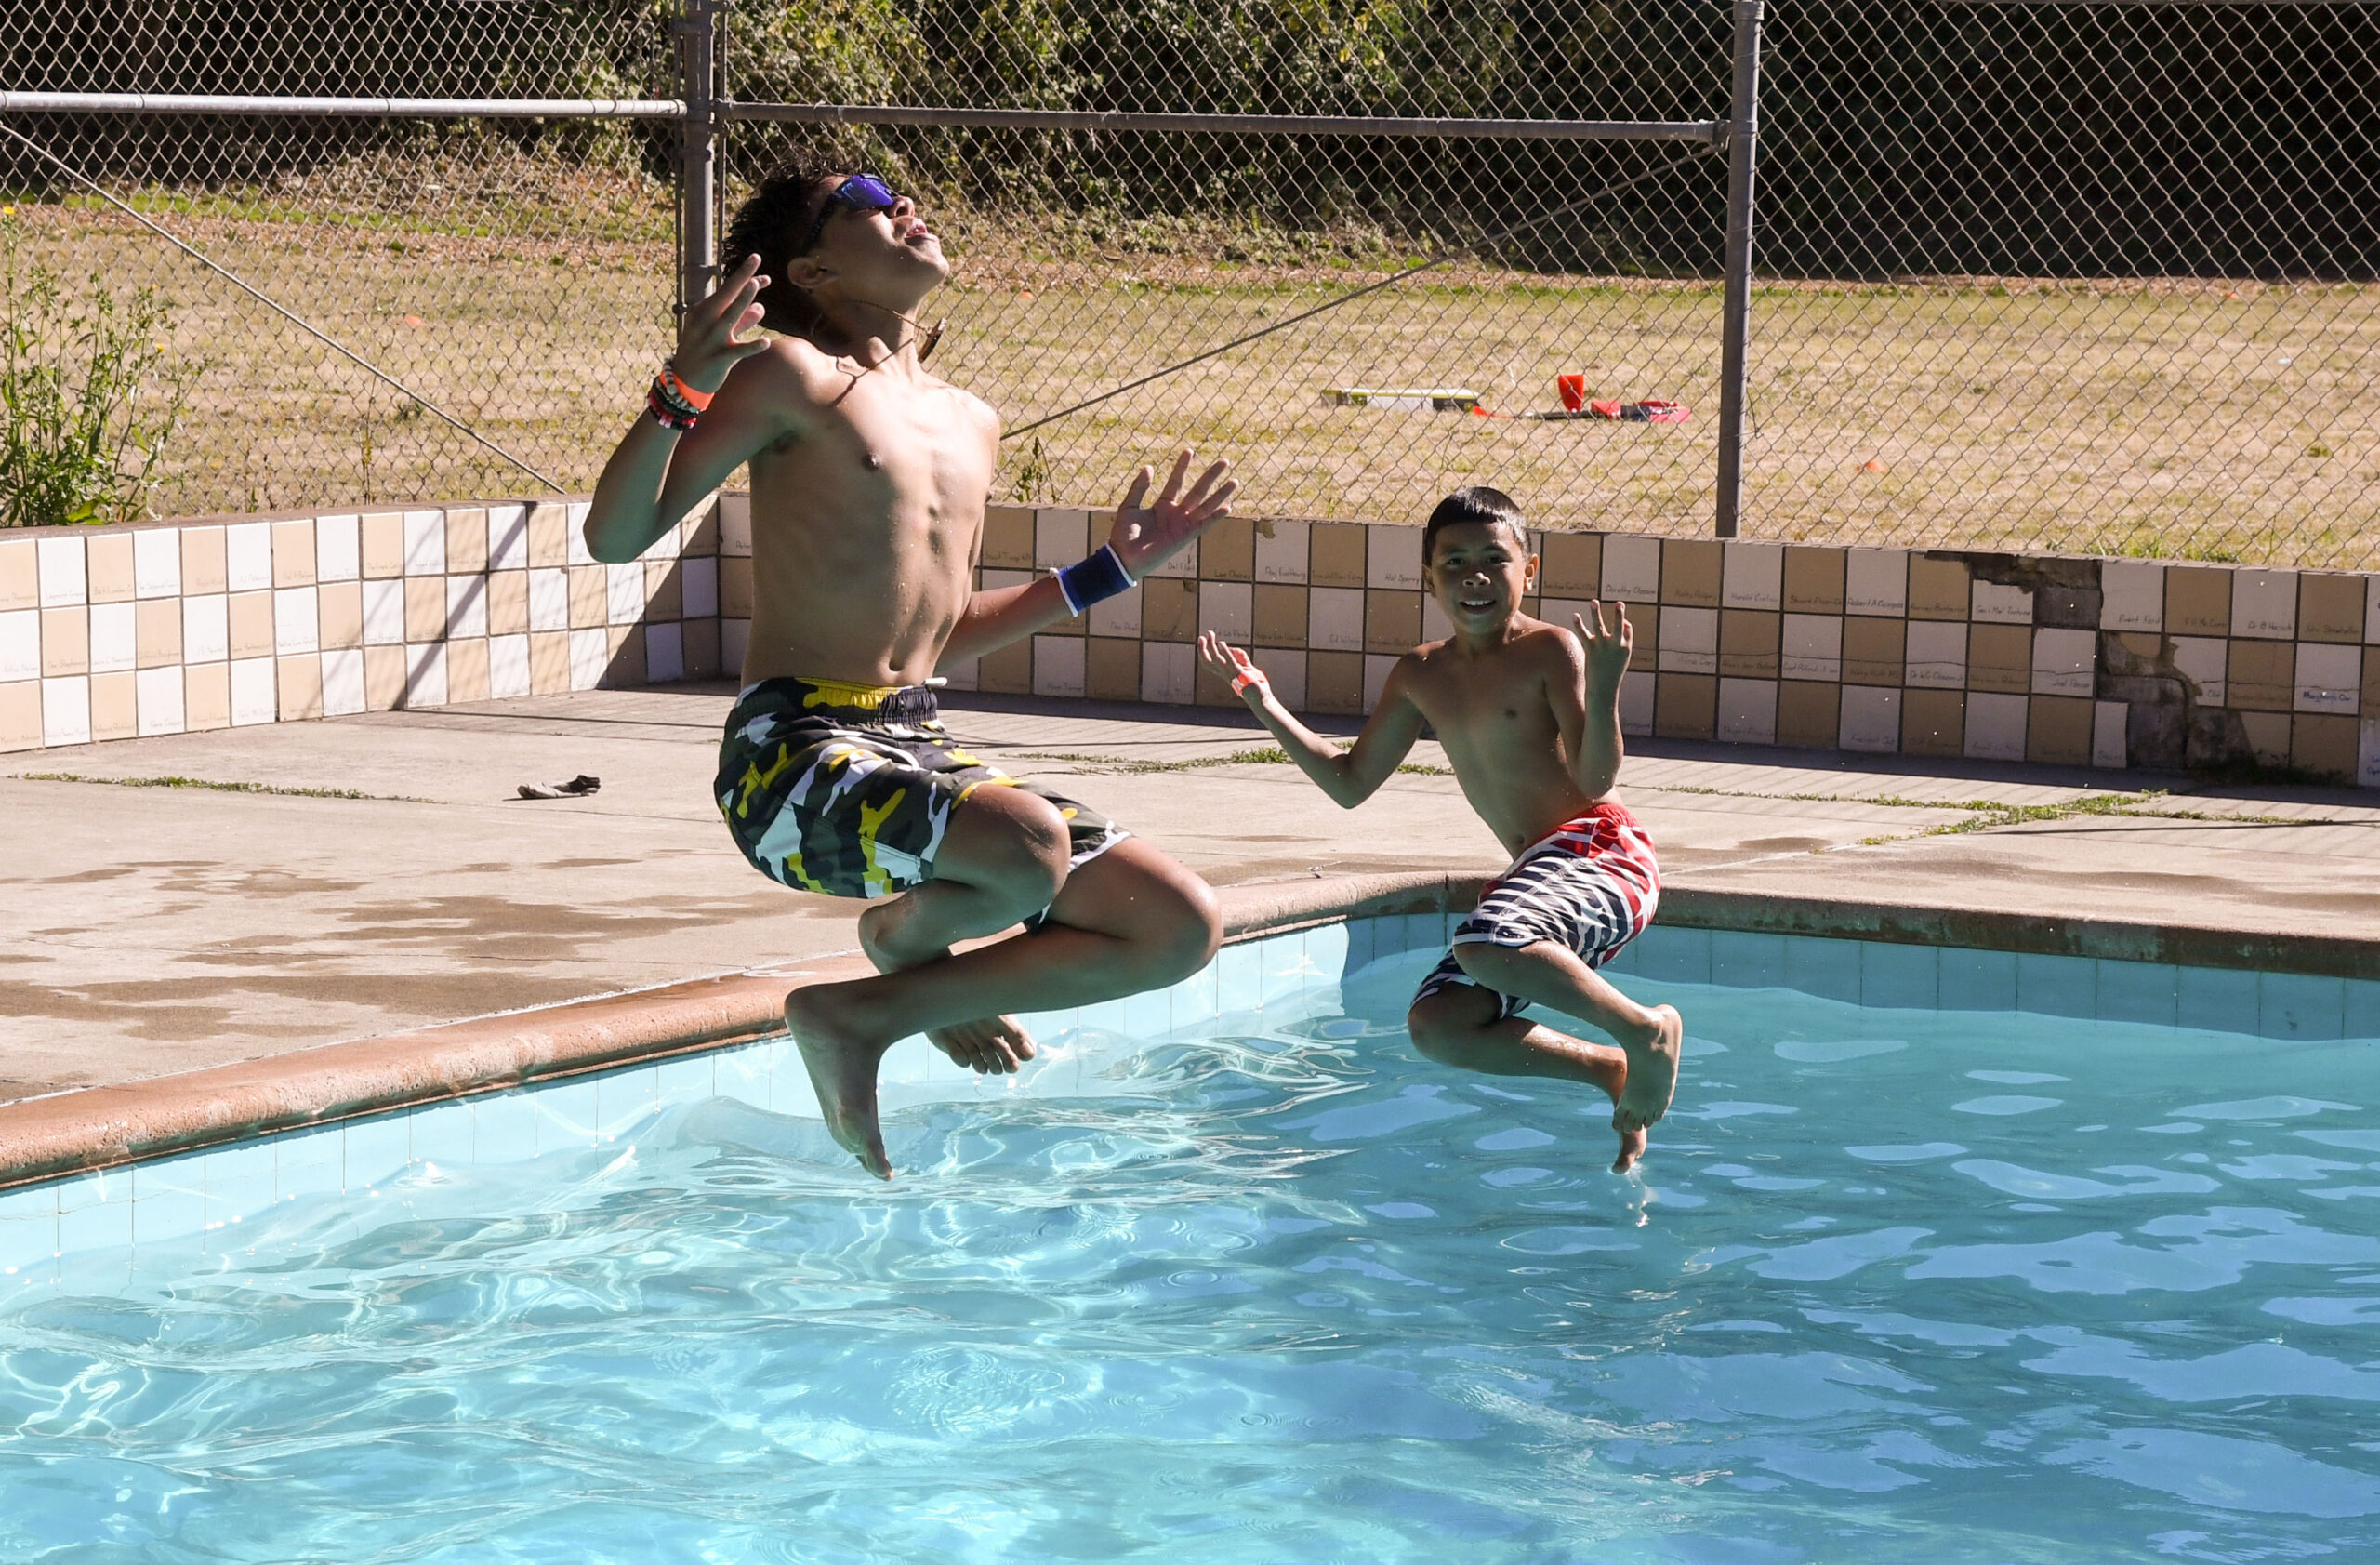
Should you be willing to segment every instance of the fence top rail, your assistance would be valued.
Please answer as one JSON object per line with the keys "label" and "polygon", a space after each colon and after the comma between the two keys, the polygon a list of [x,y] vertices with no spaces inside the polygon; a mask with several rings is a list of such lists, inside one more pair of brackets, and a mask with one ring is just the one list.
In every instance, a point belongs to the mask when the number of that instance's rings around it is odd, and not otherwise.
{"label": "fence top rail", "polygon": [[1489,139],[1724,141],[1728,122],[1718,120],[1664,121],[1234,114],[767,102],[719,100],[713,113],[725,120],[1016,129]]}
{"label": "fence top rail", "polygon": [[0,91],[0,113],[41,113],[181,115],[208,114],[314,117],[441,118],[445,117],[683,119],[687,110],[679,99],[524,99],[270,96]]}

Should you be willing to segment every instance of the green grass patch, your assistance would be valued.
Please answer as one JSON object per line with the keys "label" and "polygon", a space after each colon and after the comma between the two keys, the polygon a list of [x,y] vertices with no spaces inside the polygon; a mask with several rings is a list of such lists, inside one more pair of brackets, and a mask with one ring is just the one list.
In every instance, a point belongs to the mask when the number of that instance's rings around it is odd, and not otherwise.
{"label": "green grass patch", "polygon": [[379,795],[354,789],[278,786],[253,782],[231,782],[176,776],[132,777],[111,777],[64,772],[18,773],[19,780],[51,781],[137,788],[186,789],[223,792],[311,798],[435,803],[432,800],[412,796]]}

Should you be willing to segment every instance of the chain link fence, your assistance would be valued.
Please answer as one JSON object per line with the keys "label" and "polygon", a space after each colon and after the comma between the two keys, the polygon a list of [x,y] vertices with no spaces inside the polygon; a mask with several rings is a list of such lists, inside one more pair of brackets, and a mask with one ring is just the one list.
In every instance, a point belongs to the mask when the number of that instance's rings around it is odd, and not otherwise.
{"label": "chain link fence", "polygon": [[[1253,512],[1353,520],[1412,519],[1459,483],[1499,483],[1549,525],[1706,534],[1723,502],[1728,150],[1739,8],[1716,0],[737,0],[691,5],[716,69],[688,77],[677,3],[447,0],[397,7],[70,0],[7,24],[5,107],[38,93],[210,94],[216,113],[10,112],[0,151],[20,257],[80,283],[165,291],[175,358],[202,368],[148,501],[158,514],[588,488],[668,338],[673,261],[700,247],[751,179],[802,139],[920,193],[957,263],[936,367],[999,408],[1010,431],[996,498],[1098,504],[1130,469],[1183,443],[1235,458]],[[1745,536],[2358,564],[2380,559],[2380,389],[2372,384],[2380,246],[2380,5],[1777,0],[1766,11],[1739,518]],[[1567,374],[1585,398],[1686,403],[1686,423],[1550,418]],[[714,195],[681,213],[681,98],[720,154]],[[240,96],[412,99],[403,113],[220,113]],[[1333,399],[1353,390],[1461,392],[1477,412]],[[140,226],[132,212],[170,232],[314,328],[309,332]]]}

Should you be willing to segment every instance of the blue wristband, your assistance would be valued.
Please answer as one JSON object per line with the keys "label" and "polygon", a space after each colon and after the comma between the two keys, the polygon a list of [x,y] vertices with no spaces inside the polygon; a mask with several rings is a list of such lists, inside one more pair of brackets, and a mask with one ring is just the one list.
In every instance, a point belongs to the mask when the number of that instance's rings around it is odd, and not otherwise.
{"label": "blue wristband", "polygon": [[1076,564],[1054,572],[1070,613],[1078,617],[1093,604],[1127,591],[1135,584],[1112,545],[1108,545]]}

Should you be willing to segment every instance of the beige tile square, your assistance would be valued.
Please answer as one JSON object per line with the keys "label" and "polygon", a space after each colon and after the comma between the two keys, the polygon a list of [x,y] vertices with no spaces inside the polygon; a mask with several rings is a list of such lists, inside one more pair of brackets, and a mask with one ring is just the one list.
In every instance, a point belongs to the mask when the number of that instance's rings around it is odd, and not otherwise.
{"label": "beige tile square", "polygon": [[681,622],[682,657],[686,678],[691,680],[717,678],[721,673],[720,621],[713,617]]}
{"label": "beige tile square", "polygon": [[1316,524],[1310,530],[1309,580],[1313,585],[1352,588],[1366,586],[1366,527],[1358,524]]}
{"label": "beige tile square", "polygon": [[90,675],[89,689],[91,737],[94,741],[130,738],[138,734],[137,696],[137,676],[132,670]]}
{"label": "beige tile square", "polygon": [[42,748],[45,739],[40,682],[36,679],[0,684],[0,753]]}
{"label": "beige tile square", "polygon": [[2296,661],[2294,643],[2277,640],[2231,640],[2228,650],[2225,706],[2239,710],[2287,712],[2294,706]]}
{"label": "beige tile square", "polygon": [[1766,610],[1727,609],[1720,611],[1719,671],[1723,677],[1747,679],[1775,679],[1778,674],[1782,614]]}
{"label": "beige tile square", "polygon": [[2363,642],[2367,589],[2365,577],[2342,573],[2306,572],[2300,575],[2296,633],[2299,640],[2333,643]]}
{"label": "beige tile square", "polygon": [[212,663],[185,667],[185,732],[213,731],[230,727],[231,719],[229,669],[228,663]]}
{"label": "beige tile square", "polygon": [[541,695],[568,693],[570,687],[568,631],[531,632],[529,636],[532,694]]}
{"label": "beige tile square", "polygon": [[[1655,733],[1658,737],[1694,740],[1713,738],[1716,727],[1718,680],[1714,675],[1663,672],[1658,676],[1655,698]],[[1664,558],[1664,578],[1668,577],[1669,561]]]}
{"label": "beige tile square", "polygon": [[271,656],[277,651],[272,593],[270,590],[231,595],[227,603],[229,657],[234,660]]}
{"label": "beige tile square", "polygon": [[1602,536],[1591,533],[1549,532],[1543,537],[1539,590],[1544,596],[1593,600],[1600,591],[1602,565]]}
{"label": "beige tile square", "polygon": [[978,665],[978,689],[987,693],[1025,695],[1032,692],[1031,642],[1028,638],[984,655]]}
{"label": "beige tile square", "polygon": [[220,594],[229,590],[225,532],[221,526],[194,526],[179,529],[181,590],[184,596]]}
{"label": "beige tile square", "polygon": [[1913,619],[1966,620],[1970,616],[1972,592],[1968,568],[1964,561],[1911,553],[1908,562],[1907,617]]}
{"label": "beige tile square", "polygon": [[2095,703],[2084,697],[2041,696],[2032,697],[2028,715],[2026,760],[2036,763],[2081,766],[2091,763]]}
{"label": "beige tile square", "polygon": [[400,512],[364,513],[360,519],[362,573],[364,577],[377,579],[403,577],[405,556],[403,513]]}
{"label": "beige tile square", "polygon": [[2359,724],[2355,716],[2303,713],[2294,715],[2292,725],[2290,763],[2295,767],[2343,783],[2351,782],[2358,769]]}
{"label": "beige tile square", "polygon": [[1354,714],[1364,711],[1364,655],[1349,652],[1314,651],[1308,653],[1306,709],[1316,713]]}
{"label": "beige tile square", "polygon": [[1142,639],[1145,641],[1176,643],[1195,642],[1197,632],[1197,582],[1188,578],[1154,577],[1143,582]]}
{"label": "beige tile square", "polygon": [[[684,558],[715,557],[721,552],[720,504],[714,499],[698,506],[683,523],[680,553]],[[525,553],[510,564],[526,564]]]}
{"label": "beige tile square", "polygon": [[984,536],[979,564],[985,568],[1034,570],[1036,536],[1035,511],[1031,506],[995,504],[985,506]]}
{"label": "beige tile square", "polygon": [[137,604],[135,617],[136,666],[140,669],[166,667],[182,662],[183,651],[180,598],[169,597],[141,601]]}
{"label": "beige tile square", "polygon": [[318,654],[305,654],[279,657],[277,666],[279,713],[283,721],[314,719],[323,716],[321,661]]}
{"label": "beige tile square", "polygon": [[0,613],[39,607],[39,583],[35,543],[33,539],[0,540]]}
{"label": "beige tile square", "polygon": [[[587,629],[605,626],[608,618],[608,577],[605,566],[599,564],[568,568],[569,624],[572,629]],[[745,560],[741,573],[722,573],[723,612],[737,617],[747,617],[750,611],[750,561]],[[740,599],[727,585],[731,576],[740,576],[745,586]]]}
{"label": "beige tile square", "polygon": [[[753,564],[751,558],[729,556],[720,560],[719,589],[721,617],[732,618],[751,618],[756,593]],[[576,603],[579,572],[588,566],[572,570],[573,625],[578,624]],[[602,613],[602,567],[590,567],[596,571],[598,614]]]}
{"label": "beige tile square", "polygon": [[1786,747],[1831,749],[1836,747],[1839,731],[1840,686],[1836,683],[1790,680],[1779,682],[1777,743]]}
{"label": "beige tile square", "polygon": [[531,568],[549,568],[566,566],[570,562],[568,508],[558,502],[540,502],[532,506],[528,520],[529,564]]}
{"label": "beige tile square", "polygon": [[1139,699],[1142,658],[1140,641],[1120,638],[1090,637],[1086,645],[1086,695],[1092,699],[1135,701]]}
{"label": "beige tile square", "polygon": [[2231,571],[2224,567],[2170,566],[2165,572],[2164,631],[2170,635],[2228,637],[2231,631]]}
{"label": "beige tile square", "polygon": [[[1659,602],[1664,605],[1717,608],[1721,602],[1724,551],[1718,540],[1671,539],[1661,541]],[[1659,698],[1657,694],[1656,732],[1659,732]],[[1712,700],[1715,713],[1715,686]]]}
{"label": "beige tile square", "polygon": [[88,671],[90,647],[89,609],[78,607],[40,610],[41,640],[41,670],[44,677],[61,677],[84,674]]}
{"label": "beige tile square", "polygon": [[1305,587],[1259,583],[1253,589],[1254,641],[1259,647],[1304,648],[1307,644],[1308,590]]}
{"label": "beige tile square", "polygon": [[1251,581],[1254,574],[1254,525],[1250,518],[1231,515],[1219,522],[1199,538],[1199,577],[1206,580]]}
{"label": "beige tile square", "polygon": [[417,643],[437,642],[446,636],[448,607],[445,579],[443,576],[422,576],[406,578],[404,589],[405,641]]}
{"label": "beige tile square", "polygon": [[2360,713],[2368,718],[2380,718],[2380,646],[2366,646],[2363,655]]}
{"label": "beige tile square", "polygon": [[362,587],[360,581],[346,581],[324,584],[317,590],[320,646],[324,651],[349,650],[362,645]]}
{"label": "beige tile square", "polygon": [[2253,754],[2261,763],[2276,766],[2289,764],[2292,736],[2292,717],[2287,713],[2253,710],[2241,713],[2241,725]]}
{"label": "beige tile square", "polygon": [[120,530],[95,530],[86,537],[87,603],[104,603],[132,601],[136,595],[136,585],[133,539],[130,532]]}
{"label": "beige tile square", "polygon": [[487,534],[487,514],[484,508],[454,508],[445,511],[445,570],[450,574],[479,574],[488,568]]}
{"label": "beige tile square", "polygon": [[677,620],[682,617],[682,565],[676,560],[652,560],[644,562],[646,607],[642,617],[649,622],[662,622]]}
{"label": "beige tile square", "polygon": [[1845,552],[1844,549],[1792,545],[1786,548],[1783,571],[1783,608],[1790,613],[1842,615],[1845,605]]}
{"label": "beige tile square", "polygon": [[[466,638],[448,643],[446,662],[449,702],[474,702],[489,699],[489,651],[485,638]],[[641,647],[641,636],[636,643]],[[620,627],[630,630],[634,627]]]}
{"label": "beige tile square", "polygon": [[1967,687],[1971,690],[2008,694],[2030,693],[2033,683],[2032,656],[2032,630],[2030,627],[2001,624],[1980,624],[1969,626],[1967,654]]}
{"label": "beige tile square", "polygon": [[1844,617],[1842,648],[1843,683],[1898,688],[1902,685],[1906,624],[1902,619],[1857,615]]}
{"label": "beige tile square", "polygon": [[403,645],[371,645],[364,648],[367,710],[394,710],[403,700],[407,680],[407,653]]}
{"label": "beige tile square", "polygon": [[488,615],[490,634],[521,634],[529,629],[528,603],[528,574],[525,569],[491,572],[488,578]]}
{"label": "beige tile square", "polygon": [[278,590],[316,585],[318,577],[316,524],[311,518],[273,523],[271,531],[272,585]]}
{"label": "beige tile square", "polygon": [[1421,593],[1412,590],[1387,589],[1368,589],[1365,603],[1365,648],[1368,653],[1407,653],[1419,643],[1421,630]]}
{"label": "beige tile square", "polygon": [[1955,759],[1964,753],[1965,720],[1965,692],[1930,688],[1904,688],[1901,705],[1901,733],[1900,754]]}

